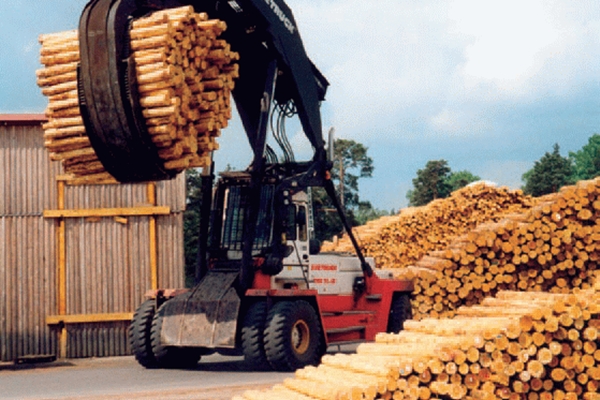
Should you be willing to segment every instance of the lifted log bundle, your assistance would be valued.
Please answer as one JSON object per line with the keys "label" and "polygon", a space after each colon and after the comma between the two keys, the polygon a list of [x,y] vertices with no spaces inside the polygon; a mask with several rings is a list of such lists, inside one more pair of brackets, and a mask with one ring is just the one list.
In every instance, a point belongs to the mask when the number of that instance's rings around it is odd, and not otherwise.
{"label": "lifted log bundle", "polygon": [[[167,170],[180,172],[188,168],[209,166],[212,152],[219,148],[216,139],[231,117],[231,91],[239,72],[236,62],[240,56],[231,50],[229,44],[217,37],[227,28],[221,20],[209,20],[206,14],[195,13],[190,6],[156,12],[133,22],[130,32],[130,43],[135,65],[140,104],[148,132]],[[77,30],[40,36],[41,50],[41,63],[46,67],[37,71],[38,84],[49,100],[46,114],[48,121],[44,126],[45,145],[52,160],[61,161],[65,172],[74,175],[78,181],[99,183],[114,181],[99,161],[87,137],[79,109],[76,71],[79,60],[79,43]]]}
{"label": "lifted log bundle", "polygon": [[360,344],[356,354],[325,355],[319,367],[309,367],[296,371],[296,375],[267,391],[249,391],[235,399],[366,399],[567,399],[598,399],[597,393],[600,382],[600,351],[598,347],[598,333],[600,329],[600,293],[593,289],[570,294],[501,291],[495,298],[488,298],[479,306],[462,308],[453,319],[428,319],[406,322],[403,331],[398,334],[380,334],[374,343]]}

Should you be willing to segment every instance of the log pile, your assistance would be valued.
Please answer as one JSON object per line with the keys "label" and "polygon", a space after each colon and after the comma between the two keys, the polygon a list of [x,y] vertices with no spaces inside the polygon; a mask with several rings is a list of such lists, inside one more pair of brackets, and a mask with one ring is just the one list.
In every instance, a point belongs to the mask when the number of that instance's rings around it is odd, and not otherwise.
{"label": "log pile", "polygon": [[494,298],[488,298],[478,306],[461,308],[453,319],[428,319],[407,322],[400,334],[379,334],[375,343],[360,344],[356,354],[325,355],[319,367],[309,367],[296,371],[295,376],[266,391],[248,391],[234,400],[309,399],[335,400],[350,399],[527,399],[535,400],[566,399],[599,399],[598,388],[600,384],[600,350],[598,346],[598,334],[600,330],[600,292],[590,289],[569,294],[502,291]]}
{"label": "log pile", "polygon": [[[209,165],[211,152],[219,148],[216,139],[231,117],[231,91],[239,72],[236,62],[239,57],[219,35],[227,28],[221,20],[209,20],[207,14],[194,12],[191,5],[152,13],[133,22],[130,31],[131,56],[135,63],[138,93],[147,131],[158,152],[166,170],[178,172],[189,168]],[[65,171],[90,182],[112,180],[99,161],[89,142],[79,111],[76,68],[79,61],[79,46],[77,30],[40,36],[42,69],[37,71],[38,83],[49,102],[46,112],[49,121],[44,125],[45,146],[50,152],[51,159],[61,161]]]}
{"label": "log pile", "polygon": [[537,199],[538,204],[524,213],[508,214],[501,221],[484,223],[468,233],[454,240],[446,249],[431,252],[416,262],[414,266],[398,272],[397,276],[415,280],[413,307],[414,318],[452,316],[460,306],[478,304],[484,297],[493,296],[498,290],[545,291],[556,293],[567,293],[574,288],[588,289],[596,279],[600,254],[600,224],[596,224],[600,217],[600,178],[563,188],[560,192]]}
{"label": "log pile", "polygon": [[[419,208],[409,207],[400,211],[400,213],[393,215],[383,216],[377,219],[369,221],[366,224],[359,226],[353,228],[353,233],[363,244],[368,243],[373,240],[387,227],[393,224],[398,224],[402,219],[406,218],[419,210]],[[350,240],[346,234],[340,237],[336,236],[330,241],[324,241],[322,245],[322,250],[328,252],[347,252],[352,253],[354,252],[354,248]]]}
{"label": "log pile", "polygon": [[[379,268],[402,268],[413,264],[431,251],[445,249],[455,237],[466,233],[482,222],[497,221],[506,213],[518,213],[533,206],[533,198],[523,195],[521,191],[512,191],[505,187],[495,187],[481,183],[460,189],[447,198],[435,200],[426,206],[402,210],[398,216],[385,217],[380,220],[369,223],[364,228],[358,227],[355,232],[366,255],[374,257]],[[337,245],[332,243],[324,243],[323,251],[354,251],[348,238],[342,238]]]}

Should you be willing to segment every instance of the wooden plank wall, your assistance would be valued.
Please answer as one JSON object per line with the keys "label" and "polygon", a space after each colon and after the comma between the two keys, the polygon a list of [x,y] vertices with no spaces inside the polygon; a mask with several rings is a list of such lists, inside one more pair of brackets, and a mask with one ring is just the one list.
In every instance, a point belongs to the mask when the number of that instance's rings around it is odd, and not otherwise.
{"label": "wooden plank wall", "polygon": [[[59,164],[50,162],[43,144],[41,124],[14,118],[8,121],[0,117],[0,361],[11,361],[27,355],[58,354],[58,331],[46,324],[45,316],[58,314],[57,289],[57,219],[43,217],[43,211],[57,209],[56,177],[61,173]],[[132,312],[143,299],[143,295],[150,287],[150,216],[125,218],[66,218],[66,281],[67,314]],[[175,180],[157,183],[157,205],[171,207],[172,214],[156,217],[158,273],[158,286],[163,287],[183,287],[183,230],[182,213],[185,207],[185,179],[181,173]],[[126,338],[127,322],[73,324],[67,327],[67,357],[108,356],[130,354]],[[99,186],[67,186],[65,190],[65,209],[149,206],[146,185],[103,185]]]}

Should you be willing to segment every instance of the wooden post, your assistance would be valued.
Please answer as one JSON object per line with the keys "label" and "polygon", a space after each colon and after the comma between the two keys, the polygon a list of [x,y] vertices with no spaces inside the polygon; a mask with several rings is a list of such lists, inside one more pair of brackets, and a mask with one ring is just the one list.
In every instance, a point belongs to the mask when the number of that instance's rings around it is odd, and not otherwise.
{"label": "wooden post", "polygon": [[[157,237],[157,231],[156,216],[150,214],[149,219],[149,241],[151,281],[151,289],[158,289],[158,268]],[[147,197],[148,201],[152,206],[156,206],[156,184],[153,182],[147,184]]]}
{"label": "wooden post", "polygon": [[[66,222],[64,218],[59,218],[58,221],[57,244],[57,279],[58,311],[58,315],[65,315],[67,311],[66,284]],[[67,358],[67,340],[68,338],[66,325],[62,325],[59,338],[59,358]],[[57,202],[58,209],[63,210],[65,209],[65,182],[60,179],[57,183]]]}

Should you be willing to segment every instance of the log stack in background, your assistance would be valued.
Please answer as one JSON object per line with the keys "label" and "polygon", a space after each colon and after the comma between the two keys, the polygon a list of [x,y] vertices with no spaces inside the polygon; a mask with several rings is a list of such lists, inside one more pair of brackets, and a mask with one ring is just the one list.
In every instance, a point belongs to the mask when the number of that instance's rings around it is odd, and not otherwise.
{"label": "log stack in background", "polygon": [[478,306],[462,308],[453,319],[427,319],[407,322],[403,331],[398,334],[379,334],[375,343],[360,344],[356,354],[325,355],[319,367],[309,367],[296,371],[295,377],[286,379],[283,383],[265,391],[249,391],[234,400],[304,399],[338,400],[347,399],[513,399],[547,400],[554,399],[599,399],[598,388],[600,381],[600,350],[598,346],[598,333],[600,329],[600,294],[593,289],[582,291],[577,289],[575,294],[557,294],[541,292],[499,292],[495,298],[489,298]]}
{"label": "log stack in background", "polygon": [[[135,66],[140,103],[148,132],[166,169],[177,172],[188,168],[209,166],[211,152],[219,148],[216,139],[231,117],[231,90],[239,73],[236,61],[239,57],[219,35],[227,28],[221,20],[209,20],[207,15],[197,13],[189,6],[155,12],[133,22],[130,31],[130,42]],[[45,144],[53,160],[61,161],[66,172],[78,177],[81,181],[98,182],[114,180],[105,170],[97,158],[86,136],[78,105],[76,68],[79,61],[79,46],[77,30],[40,36],[42,69],[37,72],[38,84],[49,100],[46,114],[49,120],[44,126]]]}
{"label": "log stack in background", "polygon": [[[504,187],[496,187],[481,183],[454,191],[447,199],[438,199],[425,206],[405,209],[395,216],[381,218],[355,230],[356,236],[360,239],[362,247],[366,254],[375,257],[378,268],[402,268],[413,264],[431,251],[445,249],[455,237],[467,233],[481,223],[500,220],[503,214],[520,212],[531,207],[534,202],[532,197],[524,196],[520,190],[512,191]],[[324,243],[323,251],[354,251],[350,242],[345,236],[337,244]]]}
{"label": "log stack in background", "polygon": [[558,193],[534,199],[524,196],[520,192],[481,186],[465,188],[453,193],[450,198],[436,201],[427,206],[414,210],[404,218],[400,213],[396,220],[384,226],[380,232],[363,241],[365,253],[376,258],[378,267],[394,269],[396,277],[413,280],[415,284],[412,301],[414,318],[451,317],[460,306],[477,304],[485,297],[492,296],[499,290],[567,292],[574,288],[588,288],[596,277],[600,255],[600,224],[595,223],[600,217],[600,178],[564,188]]}
{"label": "log stack in background", "polygon": [[401,270],[398,275],[415,281],[413,312],[416,319],[429,317],[452,316],[459,307],[477,304],[484,298],[493,295],[499,290],[534,291],[546,291],[554,293],[567,293],[575,288],[588,289],[596,280],[600,256],[600,226],[597,222],[600,218],[600,179],[581,181],[576,185],[564,187],[560,192],[537,199],[538,204],[526,212],[506,215],[499,222],[488,222],[480,225],[469,233],[455,239],[446,249],[432,252],[422,258],[412,267]]}

